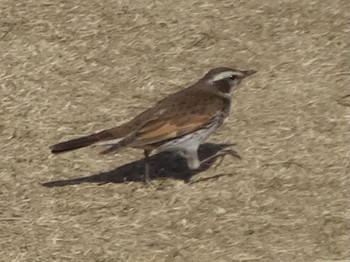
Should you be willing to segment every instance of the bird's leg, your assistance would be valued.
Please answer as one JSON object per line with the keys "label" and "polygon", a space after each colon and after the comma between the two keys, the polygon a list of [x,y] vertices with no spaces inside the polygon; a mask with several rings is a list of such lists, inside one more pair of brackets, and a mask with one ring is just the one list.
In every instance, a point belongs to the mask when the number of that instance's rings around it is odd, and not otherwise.
{"label": "bird's leg", "polygon": [[144,184],[155,190],[162,189],[162,185],[155,185],[151,182],[150,177],[150,169],[149,156],[151,152],[151,150],[144,150],[145,161],[144,178]]}
{"label": "bird's leg", "polygon": [[224,149],[226,150],[222,150],[211,156],[201,161],[201,165],[202,164],[217,158],[220,157],[219,163],[214,167],[216,168],[221,164],[223,160],[226,155],[229,155],[236,158],[241,159],[241,156],[235,151],[231,149]]}
{"label": "bird's leg", "polygon": [[149,157],[150,151],[148,150],[144,150],[145,163],[144,176],[144,183],[149,185],[152,183],[150,183],[149,164]]}

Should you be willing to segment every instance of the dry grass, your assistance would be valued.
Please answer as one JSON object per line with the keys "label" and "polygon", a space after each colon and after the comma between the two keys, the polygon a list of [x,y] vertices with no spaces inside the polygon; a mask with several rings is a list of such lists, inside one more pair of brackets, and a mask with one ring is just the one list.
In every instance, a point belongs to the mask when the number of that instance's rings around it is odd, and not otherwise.
{"label": "dry grass", "polygon": [[[0,186],[0,257],[2,261],[324,261],[350,260],[349,217],[349,104],[339,102],[341,97],[349,94],[349,42],[347,38],[350,5],[346,0],[325,1],[319,0],[278,1],[274,0],[224,1],[213,0],[169,1],[88,0],[84,1],[0,1],[0,142]],[[104,184],[88,183],[52,188],[42,187],[40,183],[55,179],[67,179],[106,171],[142,158],[141,151],[127,150],[115,156],[100,156],[95,149],[85,149],[57,156],[49,155],[48,146],[66,135],[80,134],[114,126],[128,119],[158,99],[192,82],[212,67],[221,65],[258,70],[259,74],[244,83],[244,87],[235,94],[235,104],[230,118],[211,141],[236,143],[243,160],[239,161],[227,158],[218,169],[210,168],[193,177],[200,182],[188,185],[177,179],[167,179],[165,190],[154,191],[137,182]]]}

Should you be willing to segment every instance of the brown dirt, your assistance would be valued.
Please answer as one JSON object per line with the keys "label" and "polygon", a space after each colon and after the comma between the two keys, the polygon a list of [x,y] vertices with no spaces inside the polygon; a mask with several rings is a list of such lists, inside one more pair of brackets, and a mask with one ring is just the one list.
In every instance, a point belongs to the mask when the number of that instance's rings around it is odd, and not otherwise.
{"label": "brown dirt", "polygon": [[[350,6],[347,0],[237,1],[129,1],[97,0],[75,1],[5,1],[0,1],[0,138],[1,142],[0,161],[0,260],[5,261],[331,261],[350,261],[349,211],[349,100],[349,42],[347,38]],[[142,151],[125,150],[114,156],[101,156],[96,149],[90,148],[56,156],[49,154],[48,146],[68,135],[83,134],[122,123],[162,97],[194,81],[211,68],[222,65],[246,69],[255,69],[260,72],[244,83],[244,87],[235,93],[235,103],[230,117],[219,131],[211,137],[212,142],[238,143],[235,148],[243,157],[242,161],[228,158],[216,169],[212,166],[204,169],[191,179],[197,183],[187,184],[175,178],[156,179],[155,183],[163,183],[163,189],[154,191],[137,182],[99,184],[95,182],[117,181],[118,173],[136,181],[141,168]],[[183,163],[174,156],[155,156],[153,166],[162,166],[175,176]],[[68,181],[74,178],[116,169],[112,172],[92,177]],[[68,179],[45,188],[40,182]]]}

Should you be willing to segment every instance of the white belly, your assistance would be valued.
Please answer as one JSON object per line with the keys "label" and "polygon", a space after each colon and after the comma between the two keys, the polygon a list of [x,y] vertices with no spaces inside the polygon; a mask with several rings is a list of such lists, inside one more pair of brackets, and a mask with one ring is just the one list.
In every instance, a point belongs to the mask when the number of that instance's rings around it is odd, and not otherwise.
{"label": "white belly", "polygon": [[177,139],[172,140],[160,146],[157,150],[158,152],[167,151],[179,151],[180,154],[183,151],[197,151],[198,148],[200,144],[204,143],[213,132],[218,128],[219,124],[220,123],[216,124],[215,124],[210,127],[206,129],[201,129],[192,133],[188,134]]}

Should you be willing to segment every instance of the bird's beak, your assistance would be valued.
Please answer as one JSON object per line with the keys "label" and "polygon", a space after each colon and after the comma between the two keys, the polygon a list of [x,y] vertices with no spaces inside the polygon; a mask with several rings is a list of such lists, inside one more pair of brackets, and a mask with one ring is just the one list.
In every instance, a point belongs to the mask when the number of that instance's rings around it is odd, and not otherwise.
{"label": "bird's beak", "polygon": [[258,71],[254,70],[246,70],[241,72],[244,74],[243,78],[248,77],[246,76],[250,76],[256,73]]}

